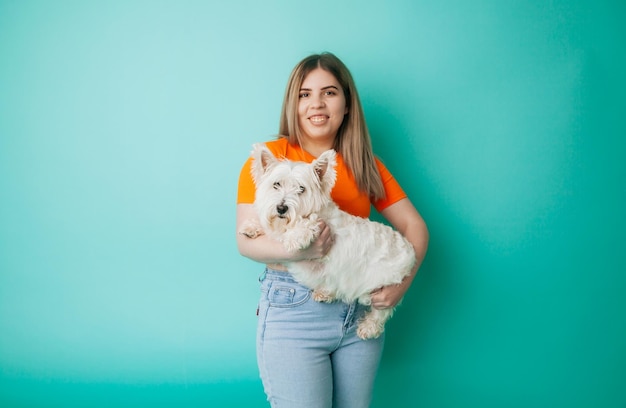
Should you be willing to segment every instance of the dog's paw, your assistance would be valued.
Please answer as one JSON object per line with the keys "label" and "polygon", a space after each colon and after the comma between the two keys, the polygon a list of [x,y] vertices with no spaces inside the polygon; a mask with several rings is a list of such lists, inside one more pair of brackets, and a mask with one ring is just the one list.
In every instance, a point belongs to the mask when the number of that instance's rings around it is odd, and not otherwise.
{"label": "dog's paw", "polygon": [[308,248],[311,244],[315,238],[315,237],[309,230],[305,229],[291,229],[286,231],[283,235],[282,240],[283,245],[288,252],[294,252],[299,250]]}
{"label": "dog's paw", "polygon": [[358,337],[364,340],[372,339],[377,338],[384,332],[384,324],[380,324],[376,319],[369,319],[366,317],[358,321],[357,332]]}
{"label": "dog's paw", "polygon": [[330,303],[334,301],[335,297],[330,293],[326,291],[322,290],[314,290],[312,295],[314,301],[319,302]]}
{"label": "dog's paw", "polygon": [[284,247],[287,252],[292,253],[305,248],[310,244],[306,242],[306,244],[294,239],[285,239],[288,237],[285,237],[282,241]]}
{"label": "dog's paw", "polygon": [[262,235],[261,231],[254,229],[248,229],[244,230],[240,230],[239,233],[247,237],[252,239],[256,238],[261,235]]}
{"label": "dog's paw", "polygon": [[265,234],[263,230],[259,223],[252,221],[248,221],[244,223],[239,231],[239,233],[249,238],[253,239]]}

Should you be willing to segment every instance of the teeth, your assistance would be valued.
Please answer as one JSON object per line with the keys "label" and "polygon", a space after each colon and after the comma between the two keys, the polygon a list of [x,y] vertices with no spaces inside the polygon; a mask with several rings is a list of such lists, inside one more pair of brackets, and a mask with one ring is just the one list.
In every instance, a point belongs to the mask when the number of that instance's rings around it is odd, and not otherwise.
{"label": "teeth", "polygon": [[311,122],[316,123],[321,123],[325,121],[326,121],[326,117],[320,116],[315,116],[317,117],[312,117],[310,118]]}

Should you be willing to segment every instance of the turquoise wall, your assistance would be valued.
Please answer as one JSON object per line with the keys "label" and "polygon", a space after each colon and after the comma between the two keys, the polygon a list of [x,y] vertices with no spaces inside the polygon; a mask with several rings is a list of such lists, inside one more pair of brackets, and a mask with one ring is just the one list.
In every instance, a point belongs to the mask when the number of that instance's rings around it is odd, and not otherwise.
{"label": "turquoise wall", "polygon": [[283,91],[292,66],[308,53],[331,50],[343,59],[356,77],[377,152],[396,175],[426,219],[432,235],[429,255],[403,305],[388,326],[388,339],[375,393],[374,407],[524,407],[626,407],[626,163],[626,43],[626,3],[606,0],[554,1],[290,1],[4,1],[0,5],[0,407],[265,407],[255,362],[254,339],[260,266],[239,256],[233,239],[237,174],[253,143],[269,139],[277,130]]}

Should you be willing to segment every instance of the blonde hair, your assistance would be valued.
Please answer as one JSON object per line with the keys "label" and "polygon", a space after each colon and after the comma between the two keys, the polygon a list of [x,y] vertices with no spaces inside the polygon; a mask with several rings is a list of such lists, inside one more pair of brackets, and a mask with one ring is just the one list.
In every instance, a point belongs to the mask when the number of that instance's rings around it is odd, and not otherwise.
{"label": "blonde hair", "polygon": [[331,53],[327,52],[308,56],[297,64],[290,75],[286,89],[281,114],[279,135],[288,139],[289,143],[301,145],[301,131],[298,125],[298,105],[300,88],[307,75],[315,69],[320,68],[330,73],[337,79],[343,90],[348,111],[337,133],[333,148],[342,155],[343,159],[354,178],[358,188],[375,200],[384,198],[385,194],[383,185],[376,164],[369,133],[356,87],[350,71],[341,60]]}

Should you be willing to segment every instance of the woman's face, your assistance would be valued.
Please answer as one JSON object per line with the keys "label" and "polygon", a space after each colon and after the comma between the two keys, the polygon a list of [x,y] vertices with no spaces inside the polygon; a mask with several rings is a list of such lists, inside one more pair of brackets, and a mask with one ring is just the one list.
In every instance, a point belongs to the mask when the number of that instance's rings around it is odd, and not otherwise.
{"label": "woman's face", "polygon": [[343,89],[333,74],[318,67],[309,73],[304,79],[300,88],[298,106],[298,122],[305,142],[316,144],[327,144],[331,149],[338,130],[342,123],[345,115],[348,111]]}

